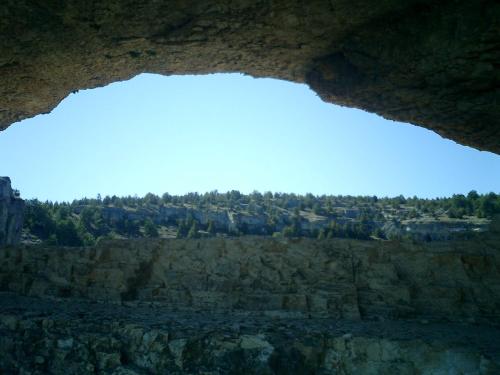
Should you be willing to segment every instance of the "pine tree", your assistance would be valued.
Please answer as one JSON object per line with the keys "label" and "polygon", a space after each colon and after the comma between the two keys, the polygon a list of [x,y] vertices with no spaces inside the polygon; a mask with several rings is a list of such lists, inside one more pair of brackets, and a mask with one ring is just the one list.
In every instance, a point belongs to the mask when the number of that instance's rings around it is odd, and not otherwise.
{"label": "pine tree", "polygon": [[216,234],[216,229],[214,224],[212,220],[210,220],[208,224],[208,228],[207,229],[208,233],[212,236],[215,236]]}
{"label": "pine tree", "polygon": [[146,236],[150,238],[155,238],[159,237],[159,233],[156,224],[150,219],[146,219],[144,225],[144,231]]}
{"label": "pine tree", "polygon": [[197,222],[195,221],[193,221],[192,225],[187,235],[187,238],[199,238],[198,227]]}
{"label": "pine tree", "polygon": [[318,240],[322,240],[326,238],[325,229],[323,228],[321,228],[318,234],[317,238]]}

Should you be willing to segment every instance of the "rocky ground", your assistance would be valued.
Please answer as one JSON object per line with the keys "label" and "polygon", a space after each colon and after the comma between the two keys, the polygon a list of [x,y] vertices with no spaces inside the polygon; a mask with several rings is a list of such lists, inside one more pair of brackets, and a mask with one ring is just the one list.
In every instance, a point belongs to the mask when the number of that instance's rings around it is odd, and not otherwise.
{"label": "rocky ground", "polygon": [[164,307],[141,307],[113,306],[81,300],[39,299],[0,293],[0,372],[7,374],[41,374],[45,373],[66,374],[140,374],[159,373],[182,374],[424,374],[497,374],[500,370],[500,328],[480,325],[453,323],[431,323],[424,321],[355,321],[331,319],[286,319],[251,313],[229,314],[198,312],[176,312]]}

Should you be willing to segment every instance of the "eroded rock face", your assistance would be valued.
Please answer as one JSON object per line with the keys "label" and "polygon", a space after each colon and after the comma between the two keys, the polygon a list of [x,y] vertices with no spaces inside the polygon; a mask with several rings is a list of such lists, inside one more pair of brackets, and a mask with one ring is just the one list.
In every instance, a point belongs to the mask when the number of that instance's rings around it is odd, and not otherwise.
{"label": "eroded rock face", "polygon": [[125,375],[146,374],[253,374],[257,375],[348,374],[459,374],[496,375],[500,370],[499,329],[494,327],[410,322],[352,322],[329,319],[279,319],[260,316],[195,313],[190,314],[167,311],[161,308],[146,309],[77,302],[39,300],[0,293],[0,372],[7,374],[121,374]]}
{"label": "eroded rock face", "polygon": [[500,105],[498,64],[500,60],[499,3],[493,0],[471,1],[390,0],[381,2],[336,0],[292,1],[193,1],[76,1],[35,3],[25,0],[4,2],[0,7],[0,78],[0,128],[5,128],[15,121],[50,111],[72,91],[100,86],[145,72],[172,74],[227,72],[242,72],[259,77],[271,77],[309,84],[326,101],[365,109],[389,118],[424,126],[461,143],[485,150],[500,153]]}
{"label": "eroded rock face", "polygon": [[282,241],[252,237],[230,239],[109,241],[87,249],[25,247],[0,249],[0,373],[101,374],[305,374],[497,374],[500,370],[500,292],[499,241],[492,233],[474,241],[415,245],[406,243],[344,240],[312,240]]}
{"label": "eroded rock face", "polygon": [[21,236],[21,232],[23,224],[24,208],[24,201],[17,196],[15,194],[11,186],[11,180],[7,177],[0,177],[0,246],[13,245],[19,243]]}
{"label": "eroded rock face", "polygon": [[95,247],[85,249],[24,247],[8,249],[0,253],[0,290],[38,297],[80,298],[118,304],[145,304],[189,311],[250,311],[284,317],[309,317],[362,320],[385,319],[424,319],[442,321],[500,323],[500,266],[498,238],[468,241],[414,245],[410,243],[346,240],[339,239],[283,241],[250,236],[235,239],[104,241]]}

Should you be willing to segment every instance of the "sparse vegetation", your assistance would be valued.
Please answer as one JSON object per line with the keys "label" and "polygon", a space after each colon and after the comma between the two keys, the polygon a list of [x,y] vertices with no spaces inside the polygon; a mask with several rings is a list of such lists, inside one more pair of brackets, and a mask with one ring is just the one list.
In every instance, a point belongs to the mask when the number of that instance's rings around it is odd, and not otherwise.
{"label": "sparse vegetation", "polygon": [[[279,233],[284,238],[305,236],[319,239],[337,237],[364,239],[401,239],[401,226],[410,222],[423,223],[432,221],[465,223],[490,218],[500,213],[500,195],[493,193],[481,195],[472,190],[467,196],[458,194],[449,198],[427,199],[397,197],[393,198],[370,196],[315,196],[311,194],[302,195],[267,192],[263,194],[255,191],[247,195],[234,190],[226,193],[211,192],[203,194],[191,193],[181,196],[176,196],[165,193],[161,197],[150,193],[141,198],[135,197],[99,196],[93,199],[86,198],[67,203],[28,201],[25,216],[25,232],[48,244],[71,246],[93,245],[100,237],[123,238],[146,237],[159,237],[196,238],[203,236],[273,235]],[[422,238],[429,241],[433,237],[422,234]]]}

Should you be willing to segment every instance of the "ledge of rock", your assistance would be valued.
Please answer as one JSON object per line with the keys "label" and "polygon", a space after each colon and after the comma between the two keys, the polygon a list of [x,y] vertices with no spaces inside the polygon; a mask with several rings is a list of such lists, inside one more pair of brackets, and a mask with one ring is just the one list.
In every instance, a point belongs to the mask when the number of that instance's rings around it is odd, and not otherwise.
{"label": "ledge of rock", "polygon": [[471,1],[390,0],[381,2],[333,0],[295,1],[205,1],[161,2],[116,0],[111,2],[91,1],[48,2],[38,3],[20,0],[4,2],[0,7],[0,129],[4,129],[14,122],[50,111],[71,92],[81,89],[99,87],[115,81],[128,79],[142,72],[165,74],[201,74],[217,72],[241,72],[258,77],[270,77],[306,83],[325,101],[364,109],[389,118],[423,126],[457,142],[500,154],[499,62],[500,58],[500,4],[495,0]]}

